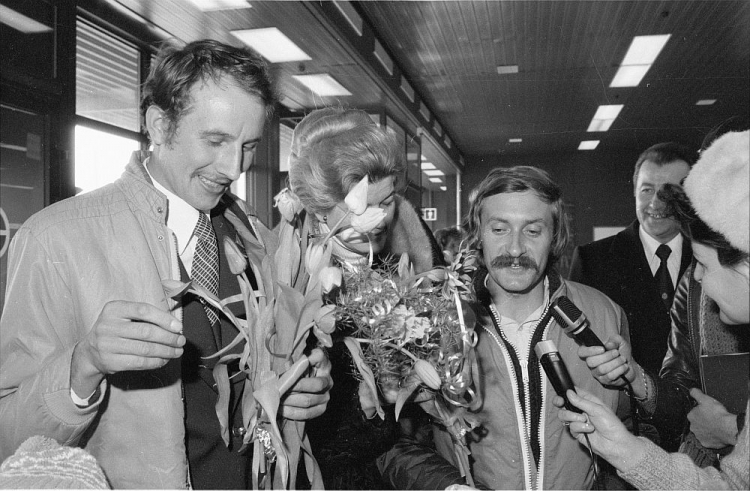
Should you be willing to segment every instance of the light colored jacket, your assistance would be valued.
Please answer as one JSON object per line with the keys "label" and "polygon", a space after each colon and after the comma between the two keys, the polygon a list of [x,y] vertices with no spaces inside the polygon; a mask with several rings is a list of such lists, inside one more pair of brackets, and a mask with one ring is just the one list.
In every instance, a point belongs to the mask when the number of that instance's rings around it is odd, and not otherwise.
{"label": "light colored jacket", "polygon": [[[96,457],[114,488],[185,488],[189,483],[179,359],[159,370],[123,372],[108,377],[101,383],[102,397],[88,408],[78,408],[70,398],[70,368],[74,346],[91,330],[105,304],[114,300],[145,302],[173,312],[179,318],[182,313],[162,289],[161,279],[180,279],[176,241],[166,225],[167,198],[154,188],[141,162],[147,155],[135,152],[121,179],[100,189],[54,204],[31,217],[18,231],[10,247],[6,303],[0,323],[0,460],[7,458],[28,437],[40,433],[67,445],[82,446]],[[230,216],[233,225],[238,226],[237,216]],[[248,217],[256,226],[263,227],[252,217]]]}
{"label": "light colored jacket", "polygon": [[[541,414],[539,428],[540,465],[538,473],[528,438],[527,424],[521,408],[522,400],[509,353],[488,316],[478,318],[477,332],[480,338],[476,348],[479,377],[477,382],[484,402],[477,412],[483,427],[469,435],[474,479],[493,489],[589,489],[593,483],[593,466],[588,451],[575,440],[557,417],[558,409],[550,402],[555,393],[545,376],[541,375]],[[589,319],[592,329],[604,343],[617,333],[628,339],[627,321],[621,308],[599,291],[577,283],[561,280],[555,273],[550,278],[550,301],[562,295],[567,296]],[[578,346],[553,319],[542,335],[541,340],[553,340],[575,384],[594,394],[613,410],[617,409],[621,391],[604,388],[591,374],[585,363],[577,355]],[[445,450],[447,434],[443,431],[437,433],[438,447]],[[443,452],[444,457],[452,461],[452,455]],[[528,400],[530,394],[526,389],[524,399]]]}

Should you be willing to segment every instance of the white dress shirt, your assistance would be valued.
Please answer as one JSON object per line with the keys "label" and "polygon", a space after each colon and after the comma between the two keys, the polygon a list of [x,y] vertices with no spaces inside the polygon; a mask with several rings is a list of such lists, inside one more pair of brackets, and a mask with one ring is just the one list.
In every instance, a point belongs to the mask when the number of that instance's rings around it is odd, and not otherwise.
{"label": "white dress shirt", "polygon": [[[681,263],[682,254],[683,238],[682,234],[678,233],[672,240],[665,244],[670,247],[671,253],[667,260],[667,264],[673,286],[676,288],[677,281],[679,280],[679,271]],[[646,257],[651,269],[652,275],[655,275],[661,263],[661,259],[656,254],[657,248],[662,244],[644,231],[643,227],[639,227],[639,233]]]}

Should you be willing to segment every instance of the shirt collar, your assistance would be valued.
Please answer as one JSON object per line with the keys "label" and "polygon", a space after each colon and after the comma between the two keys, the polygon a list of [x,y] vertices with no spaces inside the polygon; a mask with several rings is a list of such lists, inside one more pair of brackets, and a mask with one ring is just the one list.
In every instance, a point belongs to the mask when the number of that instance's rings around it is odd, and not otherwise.
{"label": "shirt collar", "polygon": [[149,159],[145,159],[144,166],[156,189],[164,194],[167,199],[167,215],[166,225],[174,233],[177,240],[177,248],[180,254],[185,250],[193,233],[198,220],[198,210],[194,208],[181,198],[167,189],[152,176],[148,168]]}
{"label": "shirt collar", "polygon": [[[642,226],[639,229],[639,235],[644,248],[644,252],[649,263],[653,262],[656,255],[656,250],[662,244],[657,240],[645,232]],[[671,248],[670,259],[677,257],[681,257],[683,238],[681,233],[678,233],[673,239],[665,244]]]}
{"label": "shirt collar", "polygon": [[507,326],[519,327],[523,329],[527,329],[533,327],[539,321],[549,302],[549,279],[545,275],[544,282],[544,298],[542,304],[523,321],[524,322],[519,323],[512,319],[504,316],[500,313],[500,327],[509,327]]}

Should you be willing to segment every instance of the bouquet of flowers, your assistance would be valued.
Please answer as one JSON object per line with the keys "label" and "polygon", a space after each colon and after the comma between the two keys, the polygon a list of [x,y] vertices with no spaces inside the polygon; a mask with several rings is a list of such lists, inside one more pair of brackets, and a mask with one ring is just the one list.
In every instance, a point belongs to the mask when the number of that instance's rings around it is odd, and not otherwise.
{"label": "bouquet of flowers", "polygon": [[[314,324],[313,313],[317,313],[317,304],[312,301],[312,307],[305,310],[306,298],[279,278],[279,266],[273,261],[279,250],[276,236],[250,215],[250,221],[254,233],[250,233],[239,223],[233,224],[240,235],[241,247],[232,240],[225,240],[223,245],[230,269],[239,282],[241,294],[221,300],[197,283],[163,280],[163,286],[167,297],[178,298],[187,293],[194,294],[213,307],[237,328],[238,333],[231,342],[209,358],[218,359],[212,372],[218,389],[216,412],[224,441],[229,446],[229,416],[230,380],[228,364],[237,360],[239,369],[232,377],[243,377],[242,414],[245,431],[241,451],[253,451],[252,488],[285,489],[295,486],[297,467],[301,453],[304,453],[308,475],[314,489],[322,487],[319,467],[312,456],[309,441],[304,431],[304,422],[287,420],[277,416],[281,399],[301,377],[308,373],[310,365],[308,357],[302,353],[304,334]],[[243,303],[246,319],[238,318],[228,307],[234,303]],[[249,266],[257,282],[256,290],[245,273]],[[298,329],[300,322],[309,322],[310,326],[302,330]]]}
{"label": "bouquet of flowers", "polygon": [[462,475],[473,485],[468,463],[469,452],[464,435],[479,424],[468,409],[477,407],[482,401],[472,385],[472,370],[475,366],[473,351],[477,338],[473,329],[475,320],[473,310],[462,302],[472,296],[469,273],[474,269],[475,258],[462,250],[447,267],[441,267],[416,275],[405,253],[396,266],[386,261],[383,266],[373,269],[371,263],[364,266],[344,265],[344,286],[339,292],[335,310],[337,321],[349,327],[352,334],[344,339],[362,379],[371,392],[371,400],[375,405],[374,411],[383,419],[384,413],[377,393],[384,393],[386,400],[395,403],[395,414],[397,419],[404,404],[416,399],[447,428],[453,439],[455,453]]}

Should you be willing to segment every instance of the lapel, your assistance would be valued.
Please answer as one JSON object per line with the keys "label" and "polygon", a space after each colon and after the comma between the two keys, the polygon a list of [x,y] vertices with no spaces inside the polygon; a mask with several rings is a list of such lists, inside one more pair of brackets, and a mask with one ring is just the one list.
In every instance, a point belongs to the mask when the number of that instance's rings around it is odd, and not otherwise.
{"label": "lapel", "polygon": [[632,284],[651,285],[655,288],[656,284],[645,256],[644,248],[639,236],[639,222],[636,220],[627,228],[615,236],[612,245],[611,251],[614,256],[620,258],[617,262],[623,279],[626,279],[628,286],[634,286]]}

